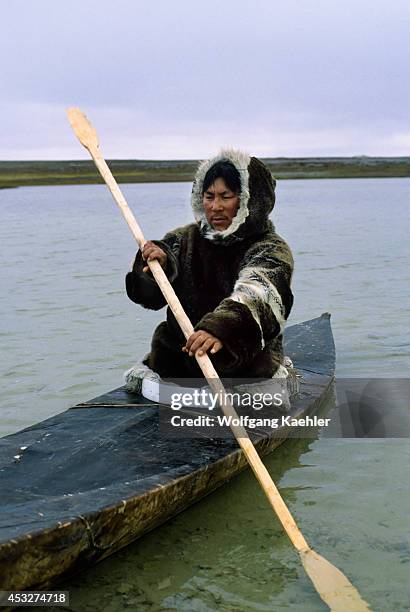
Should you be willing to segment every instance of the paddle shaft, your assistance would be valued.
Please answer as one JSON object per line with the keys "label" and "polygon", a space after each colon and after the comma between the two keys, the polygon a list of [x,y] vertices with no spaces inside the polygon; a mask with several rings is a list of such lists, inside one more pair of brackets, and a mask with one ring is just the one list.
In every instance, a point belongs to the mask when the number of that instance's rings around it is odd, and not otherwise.
{"label": "paddle shaft", "polygon": [[[309,547],[259,456],[246,431],[243,427],[231,424],[231,429],[264,491],[272,507],[282,524],[291,541],[298,551],[304,567],[319,595],[333,612],[364,612],[369,610],[368,605],[343,573]],[[77,137],[91,155],[100,173],[111,192],[141,249],[146,241],[136,220],[99,150],[98,137],[96,131],[80,109],[71,107],[68,111],[69,120]],[[192,334],[193,328],[163,270],[157,259],[147,263],[186,338]],[[195,356],[212,390],[224,400],[219,403],[225,415],[234,419],[238,418],[236,412],[226,396],[224,388],[208,356]]]}

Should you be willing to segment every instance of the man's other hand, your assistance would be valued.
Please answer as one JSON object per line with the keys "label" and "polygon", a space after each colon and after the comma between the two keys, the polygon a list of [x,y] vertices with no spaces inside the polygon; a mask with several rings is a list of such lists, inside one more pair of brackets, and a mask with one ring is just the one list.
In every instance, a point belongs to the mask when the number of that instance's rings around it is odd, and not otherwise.
{"label": "man's other hand", "polygon": [[191,335],[188,339],[185,346],[182,349],[183,351],[188,353],[190,357],[196,355],[200,356],[204,355],[208,350],[213,354],[217,353],[223,346],[222,342],[217,338],[209,333],[203,330],[198,330]]}

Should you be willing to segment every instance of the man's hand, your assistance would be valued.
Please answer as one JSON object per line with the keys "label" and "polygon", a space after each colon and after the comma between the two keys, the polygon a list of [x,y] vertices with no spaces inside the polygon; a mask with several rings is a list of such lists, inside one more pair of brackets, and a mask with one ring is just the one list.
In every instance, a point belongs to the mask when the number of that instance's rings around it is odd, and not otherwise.
{"label": "man's hand", "polygon": [[189,356],[193,356],[196,355],[201,356],[209,350],[213,354],[219,351],[223,346],[222,342],[219,339],[207,332],[202,330],[198,330],[191,335],[188,339],[185,346],[181,349],[185,352],[189,353]]}
{"label": "man's hand", "polygon": [[[158,260],[163,269],[165,269],[167,261],[167,256],[165,252],[158,246],[151,241],[147,241],[144,245],[142,249],[142,258],[146,261]],[[143,269],[143,272],[150,272],[149,266],[145,266]]]}

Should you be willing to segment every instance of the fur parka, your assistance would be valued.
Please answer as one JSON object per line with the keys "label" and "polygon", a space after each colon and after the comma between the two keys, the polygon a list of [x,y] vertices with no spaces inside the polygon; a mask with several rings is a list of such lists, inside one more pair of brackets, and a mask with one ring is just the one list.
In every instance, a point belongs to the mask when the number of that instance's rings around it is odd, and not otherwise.
{"label": "fur parka", "polygon": [[[220,376],[244,378],[271,378],[283,362],[282,335],[284,325],[292,307],[293,297],[290,286],[293,269],[293,258],[288,245],[277,233],[269,217],[275,202],[275,182],[266,166],[257,159],[239,151],[225,150],[216,157],[201,163],[195,178],[192,191],[192,206],[196,222],[169,232],[160,240],[152,240],[167,253],[166,274],[195,329],[208,331],[222,342],[223,348],[211,358]],[[202,202],[203,181],[207,171],[212,165],[221,160],[230,160],[238,170],[241,181],[240,206],[230,226],[222,231],[214,230],[206,220]],[[144,362],[163,378],[201,378],[202,374],[194,358],[182,351],[185,339],[169,307],[167,319],[158,326],[153,336],[151,350]],[[151,274],[142,272],[145,263],[139,250],[132,268],[126,277],[126,291],[131,300],[147,308],[158,310],[167,304]]]}

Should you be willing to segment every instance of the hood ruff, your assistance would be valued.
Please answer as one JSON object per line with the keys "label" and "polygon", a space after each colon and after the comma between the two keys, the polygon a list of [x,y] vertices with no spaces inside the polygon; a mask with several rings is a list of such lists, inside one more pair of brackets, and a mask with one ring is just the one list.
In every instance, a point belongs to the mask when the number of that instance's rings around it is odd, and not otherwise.
{"label": "hood ruff", "polygon": [[[223,244],[227,244],[241,239],[233,235],[246,220],[249,214],[248,202],[250,197],[249,186],[249,175],[248,168],[250,161],[250,156],[245,152],[239,150],[229,149],[222,149],[218,155],[212,159],[201,162],[198,168],[193,185],[191,200],[194,217],[200,227],[201,233],[205,238]],[[202,191],[204,179],[207,172],[212,166],[221,161],[228,161],[232,163],[239,173],[241,186],[240,201],[239,207],[236,215],[227,229],[220,231],[214,229],[208,222],[205,215],[203,204],[203,196]]]}

